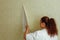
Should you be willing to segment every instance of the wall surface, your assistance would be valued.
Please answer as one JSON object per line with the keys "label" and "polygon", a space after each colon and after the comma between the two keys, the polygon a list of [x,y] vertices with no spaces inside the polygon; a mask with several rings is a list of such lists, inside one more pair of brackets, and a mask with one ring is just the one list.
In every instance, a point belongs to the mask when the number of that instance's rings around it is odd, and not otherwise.
{"label": "wall surface", "polygon": [[27,12],[27,14],[26,12],[27,18],[31,31],[35,31],[35,30],[39,29],[39,22],[41,17],[44,16],[49,16],[51,19],[51,17],[55,19],[56,20],[57,28],[58,26],[59,36],[58,34],[59,40],[60,40],[60,30],[59,32],[60,28],[60,7],[59,3],[60,5],[60,0],[25,0],[24,2],[24,6]]}
{"label": "wall surface", "polygon": [[[0,40],[23,40],[23,36],[22,25],[22,13],[24,13],[23,10],[22,5],[22,1],[23,1],[26,13],[27,16],[27,20],[30,27],[31,31],[33,31],[40,29],[39,25],[40,27],[39,22],[41,17],[43,16],[47,16],[55,18],[57,25],[58,29],[58,31],[60,27],[59,28],[60,24],[60,0],[0,0]],[[58,37],[59,35],[59,40],[60,40],[60,30]],[[32,30],[32,29],[33,29],[34,30]]]}
{"label": "wall surface", "polygon": [[0,0],[0,40],[23,40],[22,35],[23,37],[22,32],[22,15],[23,11],[22,6],[22,1],[20,0]]}

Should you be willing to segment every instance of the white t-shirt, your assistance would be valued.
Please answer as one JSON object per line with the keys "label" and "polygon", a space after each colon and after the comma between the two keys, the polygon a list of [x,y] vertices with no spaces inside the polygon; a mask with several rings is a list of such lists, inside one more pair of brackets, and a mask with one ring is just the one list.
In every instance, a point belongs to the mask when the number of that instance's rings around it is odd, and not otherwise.
{"label": "white t-shirt", "polygon": [[50,34],[49,36],[46,29],[42,29],[42,30],[37,31],[33,33],[26,34],[26,40],[58,40],[58,38],[56,34],[54,37],[50,37]]}

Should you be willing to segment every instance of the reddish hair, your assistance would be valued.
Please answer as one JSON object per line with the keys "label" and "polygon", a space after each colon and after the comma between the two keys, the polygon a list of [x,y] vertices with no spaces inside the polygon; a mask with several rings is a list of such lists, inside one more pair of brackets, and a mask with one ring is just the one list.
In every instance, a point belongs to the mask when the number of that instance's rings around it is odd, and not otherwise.
{"label": "reddish hair", "polygon": [[50,18],[49,20],[49,17],[45,16],[41,18],[41,22],[44,22],[45,23],[48,34],[49,35],[51,36],[58,35],[58,31],[56,25],[54,18]]}

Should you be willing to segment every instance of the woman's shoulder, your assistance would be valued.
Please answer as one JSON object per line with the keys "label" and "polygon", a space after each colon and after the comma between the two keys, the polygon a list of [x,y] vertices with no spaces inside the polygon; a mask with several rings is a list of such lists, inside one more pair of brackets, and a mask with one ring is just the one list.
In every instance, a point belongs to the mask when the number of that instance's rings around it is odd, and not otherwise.
{"label": "woman's shoulder", "polygon": [[44,34],[46,30],[44,29],[40,30],[38,30],[32,33],[26,34],[29,35],[36,35],[34,36],[40,35],[40,36]]}
{"label": "woman's shoulder", "polygon": [[46,33],[46,29],[41,29],[43,30],[38,30],[32,33],[38,35],[44,35],[42,34]]}
{"label": "woman's shoulder", "polygon": [[39,33],[43,33],[46,32],[46,29],[41,29],[43,30],[38,30],[35,32]]}

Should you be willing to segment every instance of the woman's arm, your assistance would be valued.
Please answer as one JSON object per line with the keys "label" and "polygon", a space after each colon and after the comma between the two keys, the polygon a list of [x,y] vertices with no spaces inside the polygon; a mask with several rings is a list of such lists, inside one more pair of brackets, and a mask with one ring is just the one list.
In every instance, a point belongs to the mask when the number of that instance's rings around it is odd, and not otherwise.
{"label": "woman's arm", "polygon": [[26,25],[26,29],[24,35],[24,40],[26,40],[26,33],[27,35],[30,31],[28,25]]}

